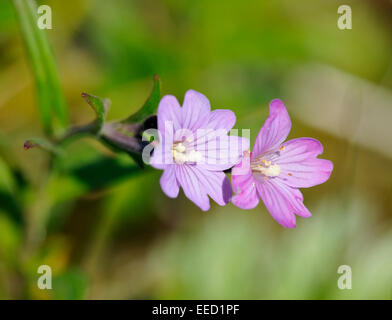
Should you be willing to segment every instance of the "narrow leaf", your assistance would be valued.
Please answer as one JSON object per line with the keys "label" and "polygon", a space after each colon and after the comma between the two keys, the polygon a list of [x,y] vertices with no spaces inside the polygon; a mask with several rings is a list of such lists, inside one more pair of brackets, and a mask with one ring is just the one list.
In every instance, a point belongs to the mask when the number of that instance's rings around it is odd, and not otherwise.
{"label": "narrow leaf", "polygon": [[38,18],[37,7],[34,0],[13,0],[14,7],[16,11],[18,20],[32,70],[35,78],[38,103],[39,108],[44,130],[47,134],[52,134],[58,128],[65,128],[68,121],[67,111],[65,101],[60,87],[60,83],[56,63],[51,48],[44,30],[39,29],[37,24]]}

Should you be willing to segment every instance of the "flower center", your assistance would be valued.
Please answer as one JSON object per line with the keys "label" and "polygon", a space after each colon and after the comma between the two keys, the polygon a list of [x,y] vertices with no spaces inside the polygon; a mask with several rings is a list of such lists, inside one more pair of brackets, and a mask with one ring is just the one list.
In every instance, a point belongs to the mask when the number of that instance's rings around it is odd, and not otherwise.
{"label": "flower center", "polygon": [[256,159],[256,160],[252,162],[251,167],[252,171],[256,173],[260,173],[266,177],[266,178],[279,176],[281,172],[281,170],[280,166],[276,164],[272,164],[270,160],[262,159]]}
{"label": "flower center", "polygon": [[196,163],[200,161],[201,161],[202,155],[201,153],[194,150],[187,150],[187,149],[186,145],[182,142],[175,142],[172,146],[172,153],[174,161],[178,164],[191,163]]}

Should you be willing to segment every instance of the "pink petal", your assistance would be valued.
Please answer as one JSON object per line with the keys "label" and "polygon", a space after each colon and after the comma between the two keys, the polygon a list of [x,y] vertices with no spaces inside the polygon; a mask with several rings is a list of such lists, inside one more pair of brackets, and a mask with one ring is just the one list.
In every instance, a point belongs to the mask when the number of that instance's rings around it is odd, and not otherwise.
{"label": "pink petal", "polygon": [[163,147],[163,143],[159,143],[156,147],[154,147],[153,155],[151,156],[149,164],[153,167],[161,170],[165,168],[165,156]]}
{"label": "pink petal", "polygon": [[199,165],[200,168],[213,171],[223,171],[231,168],[239,162],[244,152],[249,149],[249,139],[236,136],[229,136],[225,134],[224,135],[210,136],[207,139],[204,143],[199,140],[195,148],[198,151],[202,154],[203,160]]}
{"label": "pink petal", "polygon": [[177,100],[174,96],[170,95],[165,95],[161,100],[159,104],[157,113],[158,123],[158,129],[163,136],[165,131],[171,122],[174,130],[175,131],[181,128],[182,118],[182,110]]}
{"label": "pink petal", "polygon": [[299,188],[304,187],[311,187],[323,183],[329,179],[333,168],[332,162],[328,160],[315,158],[324,151],[321,144],[318,140],[311,138],[299,138],[288,141],[283,144],[284,149],[280,151],[280,156],[276,162],[281,167],[281,173],[279,177],[283,182],[290,186]]}
{"label": "pink petal", "polygon": [[177,180],[183,189],[185,195],[199,207],[202,211],[208,211],[210,207],[209,200],[206,190],[202,188],[195,171],[191,166],[187,165],[176,165],[175,167]]}
{"label": "pink petal", "polygon": [[259,202],[259,197],[256,190],[255,181],[253,177],[252,172],[250,168],[250,159],[249,154],[244,157],[242,161],[232,169],[232,184],[235,194],[232,199],[232,203],[238,207],[244,209],[251,209],[257,206]]}
{"label": "pink petal", "polygon": [[174,162],[172,154],[173,135],[173,131],[172,124],[167,123],[165,129],[159,132],[159,140],[158,144],[154,148],[153,155],[151,156],[149,164],[153,167],[157,169],[164,169],[166,165],[173,164]]}
{"label": "pink petal", "polygon": [[163,191],[167,196],[171,198],[175,198],[178,196],[179,190],[179,185],[176,178],[175,165],[167,165],[165,168],[163,173],[160,179],[160,184]]}
{"label": "pink petal", "polygon": [[293,188],[289,189],[293,194],[295,198],[297,201],[292,202],[295,213],[296,214],[304,218],[308,218],[312,216],[312,215],[310,212],[303,203],[303,196],[300,190],[296,188]]}
{"label": "pink petal", "polygon": [[222,109],[218,109],[213,111],[212,111],[209,116],[209,120],[207,125],[207,129],[208,128],[216,130],[218,129],[222,129],[226,130],[226,132],[230,131],[233,127],[236,121],[236,117],[234,113],[230,110]]}
{"label": "pink petal", "polygon": [[213,200],[217,203],[222,206],[226,205],[230,200],[232,196],[232,190],[230,182],[224,173],[222,172],[207,171],[203,169],[198,168],[198,166],[194,166],[193,169],[197,176],[201,186]]}
{"label": "pink petal", "polygon": [[294,188],[291,188],[275,179],[276,180],[266,180],[262,182],[257,182],[256,185],[258,192],[268,210],[272,216],[278,223],[287,228],[294,228],[296,225],[295,213],[303,217],[310,217],[311,215],[307,208],[302,204],[303,197],[299,190]]}
{"label": "pink petal", "polygon": [[208,122],[210,111],[210,103],[208,99],[202,94],[193,90],[188,90],[185,95],[185,96],[182,108],[182,116],[183,120],[182,127],[193,131],[199,129],[197,128],[205,127]]}
{"label": "pink petal", "polygon": [[284,197],[282,195],[278,189],[272,184],[268,183],[257,183],[257,188],[258,192],[262,199],[267,209],[276,221],[283,226],[287,228],[294,228],[296,225],[296,219],[290,204],[288,200]]}
{"label": "pink petal", "polygon": [[255,143],[252,153],[252,157],[257,156],[266,151],[274,148],[279,146],[287,137],[290,131],[291,127],[291,121],[287,111],[282,101],[278,99],[274,99],[270,104],[269,115],[263,126],[259,132],[257,137]]}

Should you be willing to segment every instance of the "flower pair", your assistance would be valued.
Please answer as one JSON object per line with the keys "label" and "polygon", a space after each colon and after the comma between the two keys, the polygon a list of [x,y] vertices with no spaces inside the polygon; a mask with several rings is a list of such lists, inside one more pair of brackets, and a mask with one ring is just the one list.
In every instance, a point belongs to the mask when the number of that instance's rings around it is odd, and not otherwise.
{"label": "flower pair", "polygon": [[[167,95],[162,98],[158,107],[158,130],[160,134],[160,140],[149,162],[155,168],[164,170],[160,183],[165,194],[172,198],[177,197],[181,186],[186,196],[204,211],[210,209],[209,196],[220,205],[225,205],[231,200],[233,204],[243,209],[255,208],[261,198],[274,219],[287,228],[295,227],[295,214],[304,217],[311,217],[310,213],[303,203],[303,197],[298,188],[309,187],[325,182],[329,178],[333,166],[331,161],[316,158],[323,150],[320,142],[311,138],[300,138],[284,142],[291,128],[291,122],[285,106],[280,100],[273,100],[270,105],[270,114],[258,135],[252,152],[249,152],[249,139],[240,137],[227,135],[237,121],[234,114],[231,110],[220,109],[211,111],[209,100],[203,95],[193,90],[187,90],[182,107],[174,96]],[[232,168],[232,187],[224,171]]]}

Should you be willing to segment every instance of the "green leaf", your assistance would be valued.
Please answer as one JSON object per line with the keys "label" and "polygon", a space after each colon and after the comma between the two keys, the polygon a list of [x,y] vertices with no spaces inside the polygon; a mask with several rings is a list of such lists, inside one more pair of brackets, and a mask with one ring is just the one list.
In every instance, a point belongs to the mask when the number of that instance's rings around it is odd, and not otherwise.
{"label": "green leaf", "polygon": [[155,75],[153,81],[153,87],[151,93],[149,97],[140,110],[123,121],[123,122],[128,123],[135,123],[140,122],[144,120],[148,117],[156,113],[157,108],[160,100],[161,95],[160,88],[160,80],[158,76],[159,75]]}
{"label": "green leaf", "polygon": [[98,133],[101,129],[104,123],[106,116],[106,114],[109,108],[110,102],[108,99],[102,99],[96,96],[85,93],[82,93],[82,96],[85,100],[92,108],[95,112],[97,117],[94,123],[94,125],[92,129],[93,133]]}
{"label": "green leaf", "polygon": [[36,4],[34,0],[13,0],[14,7],[16,11],[21,31],[27,52],[30,64],[35,78],[38,102],[42,122],[46,134],[51,134],[57,129],[61,129],[65,128],[68,122],[68,118],[65,100],[62,93],[56,63],[50,45],[44,30],[39,29],[37,25],[38,17]]}
{"label": "green leaf", "polygon": [[63,150],[60,148],[56,146],[49,141],[45,139],[41,138],[32,138],[24,142],[24,149],[27,150],[36,147],[38,147],[53,154],[58,156],[63,154]]}

